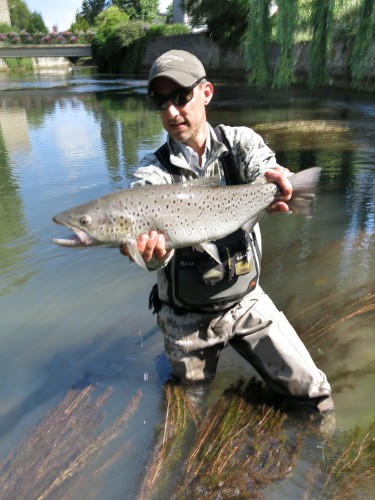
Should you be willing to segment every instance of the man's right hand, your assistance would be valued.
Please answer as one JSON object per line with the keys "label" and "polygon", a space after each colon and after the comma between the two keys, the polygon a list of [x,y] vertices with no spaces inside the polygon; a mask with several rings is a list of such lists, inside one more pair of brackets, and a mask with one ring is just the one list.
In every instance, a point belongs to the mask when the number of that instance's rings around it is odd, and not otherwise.
{"label": "man's right hand", "polygon": [[[163,234],[156,231],[150,231],[149,233],[141,234],[137,239],[137,248],[145,262],[149,262],[153,257],[157,260],[162,260],[166,259],[168,255],[172,250],[167,250],[165,247],[165,238]],[[123,255],[130,257],[126,243],[120,247],[120,251]]]}

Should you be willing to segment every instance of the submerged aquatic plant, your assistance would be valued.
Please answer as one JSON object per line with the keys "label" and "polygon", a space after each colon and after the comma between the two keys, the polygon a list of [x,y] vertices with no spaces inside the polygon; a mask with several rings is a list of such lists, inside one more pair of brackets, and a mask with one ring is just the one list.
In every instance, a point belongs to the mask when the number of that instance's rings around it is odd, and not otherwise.
{"label": "submerged aquatic plant", "polygon": [[[299,310],[298,314],[291,318],[295,322],[309,314],[315,317],[315,313],[320,319],[313,322],[309,328],[303,328],[301,324],[297,329],[304,332],[302,336],[305,343],[309,349],[316,349],[319,355],[319,347],[329,334],[331,339],[338,327],[343,327],[347,325],[350,330],[354,330],[354,323],[356,328],[360,327],[367,324],[373,324],[375,319],[375,283],[370,283],[362,286],[350,289],[344,292],[338,292],[329,294],[313,304],[309,304]],[[322,306],[329,312],[329,316],[325,314],[322,318],[321,310]]]}
{"label": "submerged aquatic plant", "polygon": [[[107,448],[108,444],[116,438],[124,428],[125,424],[137,409],[141,396],[140,392],[135,395],[123,413],[109,426],[99,433],[97,428],[104,418],[103,406],[108,400],[112,391],[109,387],[92,402],[91,398],[94,388],[92,384],[81,390],[70,390],[62,402],[55,408],[48,412],[46,416],[33,430],[23,443],[18,446],[0,466],[0,499],[18,498],[17,500],[36,498],[40,499],[61,497],[58,492],[62,484],[74,477],[83,470],[102,452]],[[109,457],[109,462],[113,462],[113,457]]]}
{"label": "submerged aquatic plant", "polygon": [[373,498],[372,493],[375,489],[375,419],[367,429],[356,428],[348,432],[343,433],[336,438],[325,451],[325,460],[321,463],[317,464],[314,471],[309,480],[311,489],[314,482],[319,486],[322,498],[327,498],[337,500],[351,500],[356,498],[367,499]]}
{"label": "submerged aquatic plant", "polygon": [[[259,495],[259,489],[270,482],[284,478],[290,475],[297,457],[300,444],[299,440],[293,441],[288,438],[284,431],[285,414],[266,403],[267,395],[266,388],[258,381],[252,380],[246,385],[241,381],[227,390],[202,418],[192,404],[181,386],[166,386],[167,411],[161,428],[169,430],[158,434],[154,450],[150,457],[138,499],[171,498],[254,498]],[[191,417],[190,424],[194,423],[195,435],[193,439],[187,430],[189,425],[186,416]],[[172,477],[169,469],[172,462],[174,471],[178,468],[179,472]],[[183,416],[174,420],[171,414]]]}

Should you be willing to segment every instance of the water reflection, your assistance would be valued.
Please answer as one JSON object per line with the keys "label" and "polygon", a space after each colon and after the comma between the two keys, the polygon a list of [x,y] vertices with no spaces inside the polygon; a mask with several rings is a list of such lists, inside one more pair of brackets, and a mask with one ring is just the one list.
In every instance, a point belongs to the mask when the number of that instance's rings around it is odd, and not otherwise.
{"label": "water reflection", "polygon": [[[147,311],[147,295],[156,277],[137,268],[112,249],[68,250],[52,246],[50,240],[60,229],[51,222],[52,214],[113,190],[126,187],[140,157],[155,150],[166,138],[157,113],[149,111],[145,95],[145,81],[78,76],[0,78],[0,119],[0,214],[1,290],[0,439],[1,459],[26,436],[47,410],[62,401],[71,388],[82,388],[87,384],[104,390],[112,386],[114,396],[106,406],[107,418],[114,421],[140,388],[143,394],[136,417],[121,443],[132,440],[131,451],[116,474],[110,468],[100,486],[106,498],[119,498],[126,484],[131,499],[137,490],[137,480],[153,438],[154,425],[162,419],[160,405],[165,374],[159,379],[156,360],[161,360],[162,340],[155,327],[155,318]],[[254,126],[278,154],[279,162],[294,171],[310,166],[321,166],[323,170],[315,217],[306,221],[293,217],[265,217],[262,223],[264,250],[262,283],[304,337],[320,367],[331,377],[336,398],[338,429],[351,429],[355,423],[366,427],[374,416],[373,380],[374,368],[373,304],[363,298],[373,291],[375,170],[373,113],[375,106],[372,96],[345,92],[318,93],[297,88],[289,92],[256,92],[243,86],[218,85],[209,115],[211,123]],[[255,372],[234,353],[224,350],[216,379],[207,396],[214,402],[240,375],[250,378]],[[302,496],[304,474],[313,461],[308,448],[298,464],[295,481],[283,481],[284,498]],[[369,309],[359,315],[356,300]],[[79,492],[90,492],[89,485],[81,484]],[[266,498],[278,498],[278,488]],[[299,430],[291,423],[290,434]]]}

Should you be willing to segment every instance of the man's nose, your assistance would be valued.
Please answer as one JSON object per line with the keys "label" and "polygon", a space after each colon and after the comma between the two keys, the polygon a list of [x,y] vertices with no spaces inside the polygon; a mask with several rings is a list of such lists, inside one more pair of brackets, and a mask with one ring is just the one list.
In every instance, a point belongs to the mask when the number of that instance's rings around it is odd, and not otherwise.
{"label": "man's nose", "polygon": [[171,100],[168,100],[167,105],[164,111],[167,113],[168,117],[172,117],[173,118],[179,114],[179,110],[178,107],[175,106]]}

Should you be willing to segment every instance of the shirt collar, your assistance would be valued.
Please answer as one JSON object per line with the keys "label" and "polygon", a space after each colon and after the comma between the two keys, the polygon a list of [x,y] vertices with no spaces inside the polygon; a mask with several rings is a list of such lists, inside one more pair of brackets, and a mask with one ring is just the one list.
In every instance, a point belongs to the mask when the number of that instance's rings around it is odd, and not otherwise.
{"label": "shirt collar", "polygon": [[207,133],[206,138],[205,149],[202,158],[201,167],[199,165],[199,158],[197,153],[191,147],[180,142],[175,141],[178,148],[182,153],[187,162],[191,168],[195,170],[200,168],[203,168],[206,162],[210,155],[211,144],[211,140],[209,128],[208,124],[206,122],[206,127]]}

